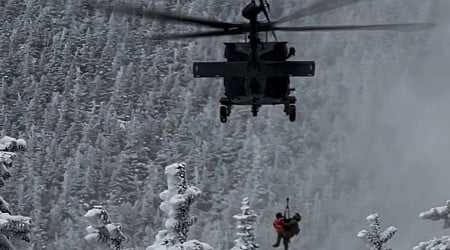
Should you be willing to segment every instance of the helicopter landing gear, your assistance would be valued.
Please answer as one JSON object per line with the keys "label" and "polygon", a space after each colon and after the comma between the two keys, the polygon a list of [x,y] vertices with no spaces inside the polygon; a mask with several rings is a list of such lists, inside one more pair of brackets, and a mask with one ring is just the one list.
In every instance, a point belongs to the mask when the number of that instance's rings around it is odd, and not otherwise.
{"label": "helicopter landing gear", "polygon": [[220,120],[222,123],[226,123],[227,119],[227,114],[226,110],[227,111],[225,106],[221,106],[220,109]]}
{"label": "helicopter landing gear", "polygon": [[292,123],[293,122],[296,120],[296,106],[294,105],[290,105],[289,110],[289,119]]}
{"label": "helicopter landing gear", "polygon": [[226,106],[222,105],[221,107],[220,105],[220,120],[222,123],[226,123],[227,121],[227,117],[230,116],[231,110],[231,106]]}
{"label": "helicopter landing gear", "polygon": [[256,117],[258,113],[259,106],[254,104],[253,104],[251,108],[252,113],[254,117]]}
{"label": "helicopter landing gear", "polygon": [[289,116],[289,120],[292,122],[294,122],[296,119],[296,106],[293,104],[287,105],[286,103],[284,110],[285,114]]}

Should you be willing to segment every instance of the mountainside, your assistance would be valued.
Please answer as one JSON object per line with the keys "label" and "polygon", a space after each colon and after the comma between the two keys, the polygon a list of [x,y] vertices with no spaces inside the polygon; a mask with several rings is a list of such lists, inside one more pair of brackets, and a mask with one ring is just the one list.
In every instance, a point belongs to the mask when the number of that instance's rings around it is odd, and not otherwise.
{"label": "mountainside", "polygon": [[[376,209],[386,222],[397,226],[400,230],[391,242],[394,247],[404,249],[414,246],[424,232],[418,229],[426,224],[417,219],[418,212],[432,204],[448,199],[445,192],[448,155],[450,119],[444,114],[449,106],[448,73],[444,68],[450,61],[450,52],[442,41],[449,38],[448,25],[431,31],[411,33],[378,32],[279,33],[278,37],[298,49],[294,60],[316,60],[316,74],[313,78],[292,80],[296,89],[298,121],[290,124],[281,106],[264,106],[256,118],[252,117],[249,107],[235,107],[227,124],[219,123],[219,100],[224,90],[221,80],[192,78],[192,61],[222,61],[223,42],[242,40],[244,36],[178,41],[153,41],[148,38],[153,34],[194,30],[190,28],[100,12],[87,7],[88,0],[75,1],[11,0],[0,2],[0,134],[26,138],[29,149],[16,160],[11,179],[0,192],[10,203],[15,213],[33,217],[32,249],[79,249],[85,246],[84,229],[88,224],[82,216],[94,205],[104,205],[112,217],[122,223],[122,230],[129,240],[125,246],[142,249],[152,244],[162,224],[159,194],[165,187],[164,167],[180,160],[187,163],[188,180],[204,192],[191,209],[200,219],[191,229],[190,238],[206,242],[216,249],[231,249],[235,236],[233,215],[238,213],[241,199],[248,196],[258,217],[255,232],[260,246],[270,246],[276,238],[271,223],[275,213],[283,209],[285,197],[291,197],[291,209],[302,213],[301,237],[293,241],[293,249],[361,249],[363,244],[355,237],[366,215]],[[292,25],[353,24],[432,21],[450,10],[445,1],[393,0],[365,1],[326,13],[291,22]],[[202,0],[140,1],[135,2],[153,8],[228,21],[244,21],[239,12],[248,1]],[[273,20],[313,1],[283,0],[272,3]]]}

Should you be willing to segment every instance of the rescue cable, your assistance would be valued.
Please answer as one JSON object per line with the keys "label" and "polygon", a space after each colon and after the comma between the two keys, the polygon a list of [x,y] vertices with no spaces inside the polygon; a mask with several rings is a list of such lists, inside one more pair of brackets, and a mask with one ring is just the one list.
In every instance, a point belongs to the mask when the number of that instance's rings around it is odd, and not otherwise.
{"label": "rescue cable", "polygon": [[286,198],[286,205],[284,213],[284,217],[286,218],[290,218],[290,214],[289,203],[289,198],[290,197]]}

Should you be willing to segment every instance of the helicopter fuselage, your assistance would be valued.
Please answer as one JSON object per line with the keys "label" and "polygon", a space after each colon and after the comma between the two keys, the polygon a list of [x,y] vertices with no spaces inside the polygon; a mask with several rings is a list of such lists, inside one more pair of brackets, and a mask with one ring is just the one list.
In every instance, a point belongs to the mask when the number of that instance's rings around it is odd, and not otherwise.
{"label": "helicopter fuselage", "polygon": [[[294,113],[296,98],[295,96],[290,96],[291,91],[295,89],[290,88],[290,77],[297,76],[313,76],[315,71],[315,65],[314,61],[285,61],[293,55],[295,50],[287,47],[287,42],[260,42],[256,44],[256,49],[254,43],[225,43],[224,57],[228,60],[225,62],[198,62],[194,63],[194,77],[224,77],[225,97],[220,99],[221,107],[221,121],[226,121],[226,117],[230,114],[232,105],[248,105],[252,107],[252,112],[255,117],[260,106],[281,104],[285,105],[285,113],[290,115],[290,120],[295,120]],[[256,60],[251,59],[256,56]]]}
{"label": "helicopter fuselage", "polygon": [[[252,105],[281,104],[287,102],[287,98],[291,90],[289,87],[290,83],[290,76],[280,76],[276,77],[272,76],[267,77],[262,75],[255,77],[250,74],[246,77],[232,76],[224,76],[225,94],[226,98],[222,98],[221,103],[224,105]],[[268,42],[258,44],[257,53],[260,63],[269,62],[284,62],[289,56],[288,51],[287,42]],[[225,51],[224,55],[228,62],[248,62],[250,59],[251,48],[249,43],[225,43]],[[255,67],[257,71],[258,64],[253,65],[249,64],[247,67]],[[295,102],[295,96],[288,101]]]}

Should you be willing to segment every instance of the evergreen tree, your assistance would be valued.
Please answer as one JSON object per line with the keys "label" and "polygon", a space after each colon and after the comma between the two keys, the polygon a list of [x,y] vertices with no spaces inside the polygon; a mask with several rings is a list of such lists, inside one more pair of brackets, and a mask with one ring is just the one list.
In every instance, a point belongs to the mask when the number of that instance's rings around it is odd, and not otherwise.
{"label": "evergreen tree", "polygon": [[235,241],[235,246],[230,250],[254,250],[260,247],[255,240],[254,229],[253,225],[256,221],[257,217],[256,213],[252,210],[250,210],[249,203],[249,198],[244,198],[242,202],[241,210],[241,214],[234,215],[233,217],[237,220],[238,224],[237,226],[238,232],[236,235],[239,237]]}
{"label": "evergreen tree", "polygon": [[112,223],[111,219],[107,211],[101,206],[95,206],[87,212],[84,217],[92,224],[85,229],[89,233],[85,237],[86,241],[92,245],[104,250],[104,247],[108,247],[111,249],[117,250],[121,249],[121,244],[128,239],[125,236],[122,232],[122,228],[120,223]]}
{"label": "evergreen tree", "polygon": [[371,214],[366,218],[369,223],[370,229],[369,231],[365,230],[361,230],[356,236],[360,238],[366,242],[368,247],[372,250],[385,250],[383,249],[390,250],[382,246],[389,240],[393,237],[397,230],[395,227],[391,226],[382,232],[381,229],[379,218],[377,213],[373,213],[375,214]]}
{"label": "evergreen tree", "polygon": [[166,213],[167,217],[165,224],[165,230],[160,230],[156,236],[156,240],[154,244],[146,249],[149,250],[160,250],[164,249],[173,250],[213,250],[208,244],[202,243],[196,240],[186,241],[190,226],[196,221],[196,218],[189,215],[190,208],[194,201],[200,196],[201,192],[198,188],[190,185],[188,185],[186,177],[186,163],[176,163],[166,167],[165,172],[167,176],[167,183],[168,189],[160,193],[160,197],[163,201],[160,206],[160,209]]}

